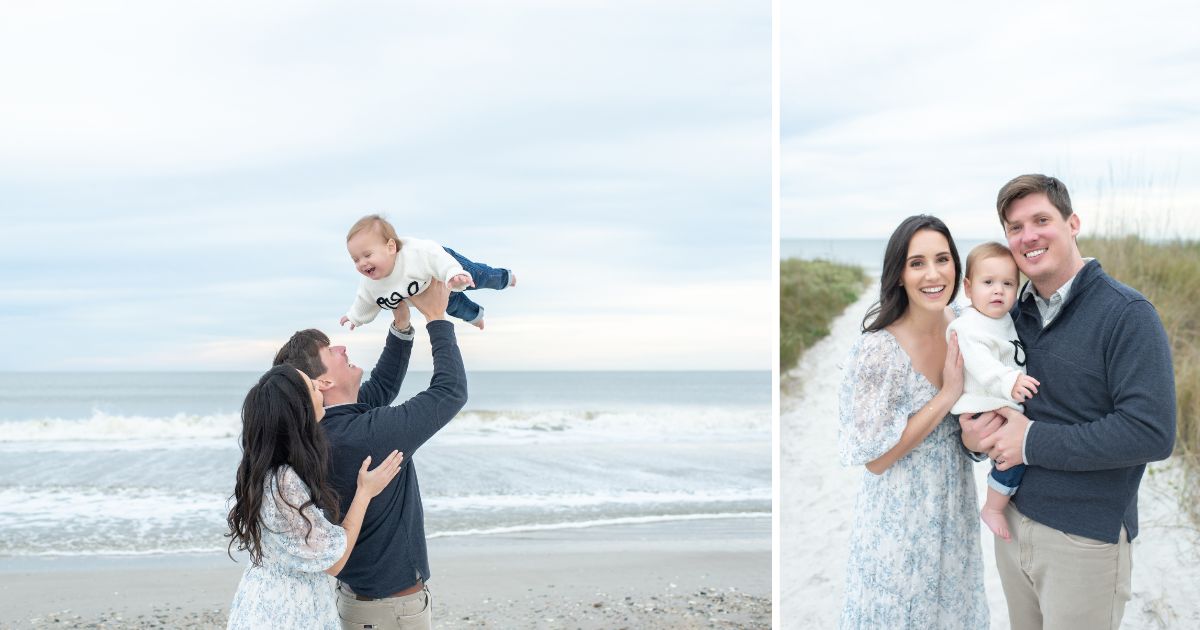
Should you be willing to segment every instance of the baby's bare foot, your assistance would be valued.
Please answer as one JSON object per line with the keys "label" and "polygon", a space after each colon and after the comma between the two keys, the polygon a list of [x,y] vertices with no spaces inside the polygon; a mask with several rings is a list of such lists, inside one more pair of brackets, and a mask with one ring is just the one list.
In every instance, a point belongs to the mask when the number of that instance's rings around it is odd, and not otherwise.
{"label": "baby's bare foot", "polygon": [[1008,529],[1006,520],[1002,510],[991,510],[986,507],[980,513],[981,519],[993,533],[1007,541],[1012,540]]}
{"label": "baby's bare foot", "polygon": [[475,326],[481,330],[485,329],[484,328],[484,320],[481,318],[477,320],[472,322],[468,322],[472,325]]}
{"label": "baby's bare foot", "polygon": [[514,272],[509,269],[509,282],[508,287],[515,287],[517,284],[517,279]]}

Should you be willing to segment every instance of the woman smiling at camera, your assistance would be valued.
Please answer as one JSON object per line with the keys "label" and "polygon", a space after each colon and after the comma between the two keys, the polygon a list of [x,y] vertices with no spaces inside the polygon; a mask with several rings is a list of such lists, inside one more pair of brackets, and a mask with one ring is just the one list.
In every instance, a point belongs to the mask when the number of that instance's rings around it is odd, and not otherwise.
{"label": "woman smiling at camera", "polygon": [[884,255],[879,301],[864,317],[862,334],[850,351],[839,396],[839,451],[843,465],[865,465],[851,536],[841,628],[947,628],[987,627],[989,619],[985,595],[971,458],[961,445],[959,424],[948,412],[963,390],[962,361],[955,337],[946,342],[946,327],[957,316],[952,304],[958,288],[961,263],[950,233],[942,220],[923,214],[905,219],[891,235]]}

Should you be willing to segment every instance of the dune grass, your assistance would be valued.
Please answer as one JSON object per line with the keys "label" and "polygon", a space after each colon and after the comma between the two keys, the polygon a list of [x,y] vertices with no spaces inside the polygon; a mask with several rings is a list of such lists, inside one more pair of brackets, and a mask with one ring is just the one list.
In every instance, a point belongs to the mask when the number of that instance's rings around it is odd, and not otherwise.
{"label": "dune grass", "polygon": [[804,350],[829,333],[829,325],[835,317],[856,300],[866,284],[865,272],[859,267],[821,260],[786,259],[780,262],[780,371],[786,371],[795,366]]}
{"label": "dune grass", "polygon": [[1184,477],[1180,505],[1195,525],[1200,526],[1200,241],[1148,241],[1135,236],[1118,237],[1095,237],[1079,239],[1080,251],[1085,257],[1096,257],[1108,274],[1144,294],[1156,307],[1170,340],[1174,365],[1178,416],[1177,438],[1174,456],[1183,461]]}

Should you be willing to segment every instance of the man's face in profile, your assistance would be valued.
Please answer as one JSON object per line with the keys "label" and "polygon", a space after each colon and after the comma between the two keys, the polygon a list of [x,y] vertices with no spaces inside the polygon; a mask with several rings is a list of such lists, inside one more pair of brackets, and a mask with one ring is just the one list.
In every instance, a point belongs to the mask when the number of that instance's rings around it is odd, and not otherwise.
{"label": "man's face in profile", "polygon": [[346,387],[345,391],[349,392],[353,390],[350,384],[357,385],[361,382],[363,370],[357,366],[349,362],[345,346],[326,346],[320,350],[320,357],[325,369],[325,373],[319,376],[320,379],[333,381],[335,388]]}

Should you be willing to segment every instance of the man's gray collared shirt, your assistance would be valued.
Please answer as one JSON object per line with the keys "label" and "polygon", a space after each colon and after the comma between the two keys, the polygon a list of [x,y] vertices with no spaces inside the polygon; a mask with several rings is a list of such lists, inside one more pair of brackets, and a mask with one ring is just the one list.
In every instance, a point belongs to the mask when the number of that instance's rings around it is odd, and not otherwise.
{"label": "man's gray collared shirt", "polygon": [[[1078,274],[1077,273],[1050,296],[1048,300],[1042,298],[1035,290],[1032,282],[1027,282],[1020,297],[1020,301],[1024,301],[1031,294],[1041,315],[1043,328],[1050,324],[1053,319],[1058,315],[1074,281]],[[1085,263],[1095,258],[1084,258]]]}

